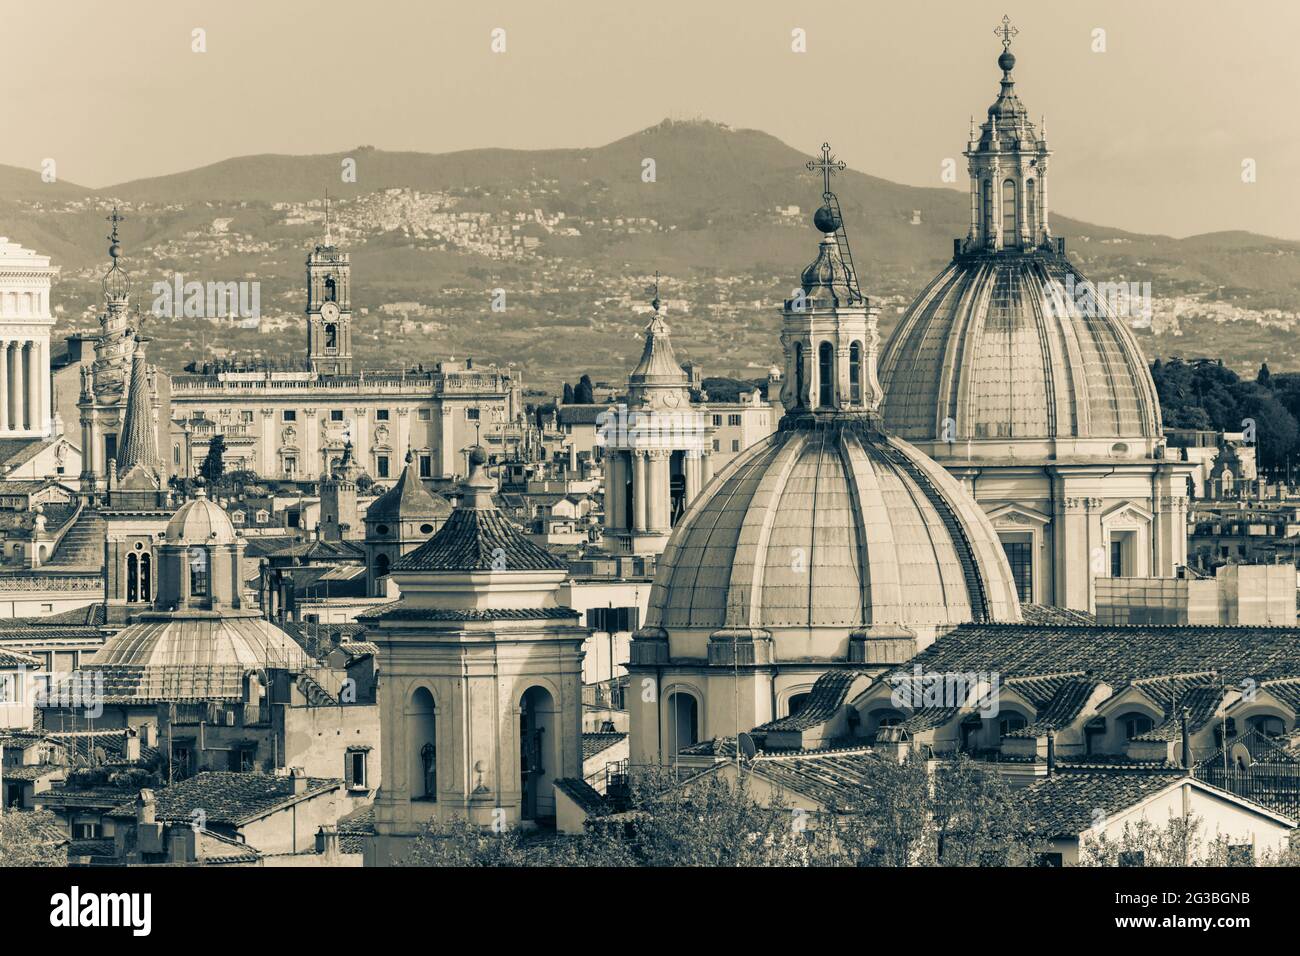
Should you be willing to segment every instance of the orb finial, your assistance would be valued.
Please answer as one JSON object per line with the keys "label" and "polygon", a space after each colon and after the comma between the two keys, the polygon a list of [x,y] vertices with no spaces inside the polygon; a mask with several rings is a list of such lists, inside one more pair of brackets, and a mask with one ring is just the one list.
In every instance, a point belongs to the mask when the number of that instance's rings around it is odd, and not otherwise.
{"label": "orb finial", "polygon": [[1008,15],[1004,15],[1000,26],[995,29],[994,34],[1001,37],[1003,47],[1003,51],[998,60],[999,67],[1006,74],[1010,73],[1016,62],[1015,56],[1010,51],[1011,39],[1020,32],[1012,25]]}

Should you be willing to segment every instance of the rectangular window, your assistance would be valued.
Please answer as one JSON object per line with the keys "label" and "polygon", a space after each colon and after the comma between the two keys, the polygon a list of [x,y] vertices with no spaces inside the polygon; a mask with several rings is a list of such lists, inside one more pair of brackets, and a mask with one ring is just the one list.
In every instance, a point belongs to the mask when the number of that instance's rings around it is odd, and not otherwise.
{"label": "rectangular window", "polygon": [[240,412],[240,420],[244,423],[251,423],[253,420],[253,412],[250,410],[244,410]]}
{"label": "rectangular window", "polygon": [[72,825],[72,838],[79,840],[96,840],[101,838],[102,834],[102,827],[100,823],[77,822]]}
{"label": "rectangular window", "polygon": [[712,416],[712,423],[714,427],[721,427],[722,423],[722,416],[716,414]]}
{"label": "rectangular window", "polygon": [[389,420],[389,409],[376,409],[375,414],[376,420],[381,421],[385,421]]}
{"label": "rectangular window", "polygon": [[349,789],[368,789],[366,760],[367,752],[360,750],[349,750],[346,755],[345,774]]}
{"label": "rectangular window", "polygon": [[296,410],[282,410],[282,420],[285,422],[296,422]]}
{"label": "rectangular window", "polygon": [[295,456],[287,456],[283,459],[284,463],[284,472],[286,477],[291,478],[295,475],[297,465]]}
{"label": "rectangular window", "polygon": [[740,451],[740,440],[732,440],[731,445],[731,452],[735,453]]}
{"label": "rectangular window", "polygon": [[422,478],[432,478],[432,459],[430,454],[421,454],[419,457],[419,476]]}
{"label": "rectangular window", "polygon": [[342,422],[344,419],[344,414],[342,409],[330,409],[330,421],[337,422]]}
{"label": "rectangular window", "polygon": [[1012,572],[1020,601],[1028,603],[1032,601],[1032,543],[1028,541],[1013,541],[1003,540],[1002,545]]}
{"label": "rectangular window", "polygon": [[427,408],[420,408],[418,411],[418,419],[422,421],[427,421],[431,420],[431,409]]}
{"label": "rectangular window", "polygon": [[728,417],[728,426],[740,426],[742,422],[742,418],[740,414],[730,414]]}
{"label": "rectangular window", "polygon": [[466,408],[466,418],[469,420],[479,420],[480,416],[480,410],[476,407],[471,408]]}
{"label": "rectangular window", "polygon": [[376,469],[378,477],[383,478],[389,477],[389,456],[385,455],[378,455],[376,458]]}
{"label": "rectangular window", "polygon": [[712,444],[712,449],[716,452],[720,451],[720,439],[713,439]]}

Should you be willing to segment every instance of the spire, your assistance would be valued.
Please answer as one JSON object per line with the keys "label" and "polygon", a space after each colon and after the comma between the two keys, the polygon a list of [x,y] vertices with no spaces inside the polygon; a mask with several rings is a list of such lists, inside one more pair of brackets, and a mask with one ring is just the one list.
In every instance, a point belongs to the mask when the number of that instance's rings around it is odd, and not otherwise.
{"label": "spire", "polygon": [[128,299],[131,285],[130,280],[120,261],[121,246],[118,234],[118,224],[124,220],[115,205],[110,216],[105,219],[111,223],[111,231],[107,238],[110,244],[107,252],[112,260],[110,268],[102,278],[102,286],[106,300],[110,302],[124,302]]}
{"label": "spire", "polygon": [[333,246],[331,233],[330,214],[330,200],[327,188],[325,191],[325,247]]}
{"label": "spire", "polygon": [[641,358],[629,377],[629,397],[632,402],[640,404],[654,404],[668,392],[678,392],[678,398],[689,402],[688,377],[677,360],[671,343],[669,327],[661,311],[660,286],[660,273],[656,271],[653,284],[646,288],[647,294],[651,294],[652,317],[645,329],[645,339]]}
{"label": "spire", "polygon": [[116,462],[119,485],[126,487],[142,487],[139,480],[142,476],[156,489],[160,487],[159,475],[160,471],[151,391],[145,349],[146,337],[136,334],[126,404]]}

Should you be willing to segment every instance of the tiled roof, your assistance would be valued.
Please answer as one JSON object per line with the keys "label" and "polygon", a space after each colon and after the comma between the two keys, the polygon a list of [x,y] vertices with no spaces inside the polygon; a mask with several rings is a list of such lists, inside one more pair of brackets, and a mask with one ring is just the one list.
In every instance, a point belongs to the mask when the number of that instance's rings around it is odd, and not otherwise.
{"label": "tiled roof", "polygon": [[[305,793],[294,796],[292,778],[262,773],[213,772],[205,772],[156,791],[156,818],[161,821],[191,821],[195,810],[201,811],[208,824],[238,826],[262,817],[279,808],[339,788],[343,782],[338,779],[308,778]],[[136,815],[134,801],[115,807],[111,815],[116,817]]]}
{"label": "tiled roof", "polygon": [[1008,677],[1004,682],[1004,686],[1014,690],[1033,704],[1036,710],[1046,705],[1056,696],[1057,692],[1064,684],[1083,676],[1083,672],[1074,672],[1037,675],[1020,675]]}
{"label": "tiled roof", "polygon": [[788,792],[804,795],[813,799],[823,806],[837,804],[842,806],[851,801],[862,788],[869,788],[876,778],[881,759],[879,755],[868,749],[858,749],[779,755],[761,754],[747,764],[750,771]]}
{"label": "tiled roof", "polygon": [[427,541],[392,565],[393,571],[494,571],[563,570],[567,567],[564,562],[530,540],[507,518],[497,510],[462,507],[455,509],[442,527]]}
{"label": "tiled roof", "polygon": [[598,816],[606,812],[608,808],[605,798],[585,781],[577,778],[561,778],[554,781],[555,788],[566,794],[589,816]]}
{"label": "tiled roof", "polygon": [[[258,555],[270,558],[295,558],[303,560],[314,561],[364,560],[365,554],[363,546],[348,540],[336,541],[314,539],[309,541],[289,541],[269,550],[265,549],[259,550]],[[278,543],[285,539],[276,538]]]}
{"label": "tiled roof", "polygon": [[1065,728],[1078,717],[1084,706],[1098,686],[1100,682],[1091,678],[1077,677],[1063,681],[1045,707],[1039,706],[1037,710],[1037,719],[1025,727],[1007,734],[1012,737],[1035,737]]}
{"label": "tiled roof", "polygon": [[824,673],[817,678],[803,705],[797,713],[765,724],[755,729],[766,731],[801,730],[812,728],[832,718],[843,704],[850,687],[857,678],[864,676],[864,672],[856,670],[832,670]]}
{"label": "tiled roof", "polygon": [[614,746],[627,738],[629,734],[618,732],[590,732],[582,734],[583,757],[584,761],[590,759]]}
{"label": "tiled roof", "polygon": [[957,707],[949,707],[931,706],[917,709],[912,712],[897,725],[913,734],[937,728],[943,726],[960,715],[962,711]]}
{"label": "tiled roof", "polygon": [[39,764],[35,765],[24,765],[5,767],[0,775],[6,781],[33,781],[57,773],[66,773],[67,767],[57,764]]}
{"label": "tiled roof", "polygon": [[1089,625],[1097,625],[1097,619],[1095,615],[1084,611],[1048,605],[1021,603],[1022,623],[1038,625],[1060,625],[1064,624]]}
{"label": "tiled roof", "polygon": [[364,516],[365,522],[429,519],[433,520],[444,518],[453,510],[446,499],[427,490],[418,476],[412,453],[408,451],[405,465],[395,485],[369,505]]}
{"label": "tiled roof", "polygon": [[364,852],[366,839],[374,834],[375,809],[373,802],[357,808],[337,820],[337,831],[339,835],[340,852],[354,854]]}
{"label": "tiled roof", "polygon": [[1185,776],[1185,771],[1143,770],[1081,770],[1065,769],[1017,794],[1030,831],[1044,838],[1076,836],[1094,825],[1098,811],[1109,817],[1162,790]]}
{"label": "tiled roof", "polygon": [[34,667],[41,664],[41,660],[28,654],[7,650],[0,648],[0,668]]}
{"label": "tiled roof", "polygon": [[11,469],[28,461],[41,451],[47,444],[59,440],[55,438],[10,438],[0,440],[0,467],[7,466]]}
{"label": "tiled roof", "polygon": [[203,863],[210,865],[256,863],[261,857],[260,851],[241,842],[206,829],[199,829],[197,833],[196,854]]}
{"label": "tiled roof", "polygon": [[917,664],[927,672],[997,672],[1006,677],[1083,670],[1117,688],[1139,678],[1213,671],[1232,685],[1247,677],[1258,679],[1300,675],[1300,628],[1238,626],[1080,626],[1030,627],[1022,625],[970,624],[953,629],[908,662],[904,675]]}
{"label": "tiled roof", "polygon": [[1137,735],[1134,739],[1144,741],[1169,741],[1181,739],[1182,709],[1188,710],[1188,731],[1193,734],[1214,718],[1217,709],[1225,696],[1225,689],[1218,685],[1207,685],[1203,684],[1182,689],[1178,695],[1167,701],[1165,708],[1166,719],[1150,731]]}
{"label": "tiled roof", "polygon": [[607,414],[613,405],[609,403],[603,404],[573,404],[560,406],[557,411],[557,419],[560,424],[567,425],[597,425],[602,420],[601,416]]}

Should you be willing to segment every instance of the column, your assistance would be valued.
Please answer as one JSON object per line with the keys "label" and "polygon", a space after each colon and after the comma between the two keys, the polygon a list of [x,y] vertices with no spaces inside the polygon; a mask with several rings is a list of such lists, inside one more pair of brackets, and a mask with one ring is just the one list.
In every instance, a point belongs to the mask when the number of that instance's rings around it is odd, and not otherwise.
{"label": "column", "polygon": [[39,343],[39,352],[38,367],[40,374],[40,402],[42,429],[44,433],[52,435],[54,422],[50,355],[48,338],[42,338]]}
{"label": "column", "polygon": [[43,433],[45,424],[41,414],[41,393],[40,350],[39,343],[33,340],[28,342],[26,347],[27,357],[27,395],[28,429],[37,433]]}
{"label": "column", "polygon": [[647,464],[644,450],[636,449],[632,451],[634,469],[632,489],[634,512],[634,530],[642,532],[647,528]]}
{"label": "column", "polygon": [[1020,245],[1023,247],[1029,244],[1031,226],[1029,222],[1029,211],[1027,205],[1027,189],[1025,171],[1022,165],[1019,171],[1018,186],[1018,232]]}
{"label": "column", "polygon": [[624,513],[623,496],[626,490],[622,481],[622,466],[621,453],[607,448],[605,484],[605,526],[608,531],[620,528],[620,521]]}
{"label": "column", "polygon": [[1002,248],[1002,207],[1001,203],[1002,191],[1002,178],[1000,169],[995,165],[991,171],[991,217],[992,221],[989,225],[990,231],[991,248],[996,250]]}
{"label": "column", "polygon": [[981,238],[979,225],[980,213],[980,180],[978,174],[972,171],[970,179],[971,204],[970,217],[970,227],[969,236],[972,242],[978,242]]}
{"label": "column", "polygon": [[0,431],[6,431],[10,430],[9,405],[9,389],[10,385],[8,356],[10,343],[6,341],[0,341]]}
{"label": "column", "polygon": [[699,494],[700,487],[701,457],[688,452],[684,457],[686,503],[688,507]]}
{"label": "column", "polygon": [[703,455],[701,461],[702,480],[701,485],[701,490],[709,484],[713,475],[713,465],[710,453],[706,450]]}
{"label": "column", "polygon": [[656,449],[649,452],[649,457],[647,465],[647,530],[654,531],[663,530],[663,500],[665,496],[663,484],[662,467],[665,463],[660,451]]}
{"label": "column", "polygon": [[25,427],[25,390],[23,362],[23,345],[20,341],[14,343],[9,355],[10,359],[11,405],[11,415],[14,431],[22,431]]}
{"label": "column", "polygon": [[1040,159],[1038,178],[1039,208],[1039,219],[1044,236],[1050,236],[1050,230],[1048,214],[1047,178],[1047,167],[1046,162]]}

